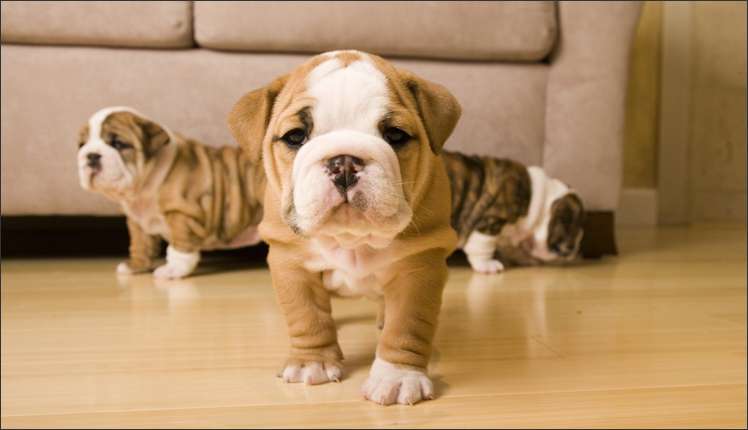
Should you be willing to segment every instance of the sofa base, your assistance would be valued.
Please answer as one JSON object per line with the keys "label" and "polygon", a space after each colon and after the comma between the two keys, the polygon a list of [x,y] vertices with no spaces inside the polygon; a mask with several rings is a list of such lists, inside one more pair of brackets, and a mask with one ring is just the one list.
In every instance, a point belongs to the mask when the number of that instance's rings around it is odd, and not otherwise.
{"label": "sofa base", "polygon": [[613,211],[587,211],[584,230],[585,232],[581,244],[581,252],[584,258],[600,258],[606,255],[618,255],[617,246],[615,236],[615,215]]}
{"label": "sofa base", "polygon": [[[124,217],[120,216],[3,216],[0,223],[0,254],[4,257],[72,257],[97,256],[124,256],[127,252],[129,241]],[[588,213],[585,234],[582,244],[582,253],[585,258],[598,258],[604,255],[617,255],[615,240],[613,211],[593,211]],[[210,252],[216,255],[238,256],[258,261],[264,261],[267,255],[267,245],[263,243],[255,246],[236,250]],[[459,261],[460,257],[456,256],[449,261]]]}

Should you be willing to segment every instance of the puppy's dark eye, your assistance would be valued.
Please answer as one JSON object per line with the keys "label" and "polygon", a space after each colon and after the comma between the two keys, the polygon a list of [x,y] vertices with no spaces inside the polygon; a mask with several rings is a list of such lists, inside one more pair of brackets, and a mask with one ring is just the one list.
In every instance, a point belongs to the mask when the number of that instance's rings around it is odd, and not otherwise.
{"label": "puppy's dark eye", "polygon": [[121,140],[116,136],[113,136],[110,141],[110,145],[115,149],[117,150],[121,150],[125,149],[132,148],[132,145]]}
{"label": "puppy's dark eye", "polygon": [[289,131],[280,138],[291,148],[296,149],[303,145],[307,138],[306,132],[302,128],[297,128]]}
{"label": "puppy's dark eye", "polygon": [[407,133],[400,129],[395,127],[390,127],[385,129],[382,135],[385,141],[392,146],[397,147],[401,146],[408,142],[412,138]]}

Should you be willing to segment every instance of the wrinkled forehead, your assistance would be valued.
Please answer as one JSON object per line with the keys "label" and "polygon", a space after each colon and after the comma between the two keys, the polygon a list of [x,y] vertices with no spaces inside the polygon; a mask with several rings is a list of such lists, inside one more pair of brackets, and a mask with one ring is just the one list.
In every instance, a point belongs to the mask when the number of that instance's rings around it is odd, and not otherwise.
{"label": "wrinkled forehead", "polygon": [[295,78],[294,99],[305,101],[310,108],[314,125],[312,134],[321,134],[336,129],[348,129],[371,133],[377,133],[377,126],[382,119],[392,108],[394,101],[391,79],[381,59],[359,51],[336,51],[319,55],[300,68]]}
{"label": "wrinkled forehead", "polygon": [[95,113],[89,118],[88,122],[84,128],[87,134],[87,139],[103,139],[105,134],[113,129],[127,127],[134,123],[130,120],[134,117],[143,117],[137,112],[131,108],[123,107],[109,107],[100,110]]}

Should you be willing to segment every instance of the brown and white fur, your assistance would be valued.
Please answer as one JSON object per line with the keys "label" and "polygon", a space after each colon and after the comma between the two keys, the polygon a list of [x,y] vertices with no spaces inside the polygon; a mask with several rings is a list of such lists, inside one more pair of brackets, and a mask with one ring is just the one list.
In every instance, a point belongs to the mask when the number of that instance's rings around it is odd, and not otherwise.
{"label": "brown and white fur", "polygon": [[[118,265],[117,273],[123,275],[153,270],[157,278],[182,278],[193,272],[199,262],[201,250],[247,246],[259,242],[257,227],[262,216],[261,205],[265,179],[261,168],[253,166],[238,147],[212,148],[184,138],[128,107],[110,107],[95,112],[81,131],[78,153],[78,169],[80,184],[83,189],[99,193],[120,204],[126,216],[130,239],[129,260]],[[155,259],[159,256],[161,239],[168,241],[166,264],[155,269]]]}
{"label": "brown and white fur", "polygon": [[581,200],[576,193],[560,180],[549,177],[542,168],[536,166],[526,167],[511,160],[489,157],[471,156],[445,151],[444,157],[452,189],[452,224],[459,236],[459,247],[465,252],[472,268],[477,272],[490,274],[502,271],[506,263],[526,265],[570,261],[577,257],[582,237],[585,214]]}
{"label": "brown and white fur", "polygon": [[367,296],[383,304],[382,329],[373,366],[362,390],[365,398],[381,404],[412,404],[434,396],[433,386],[426,373],[447,273],[446,258],[456,245],[456,236],[449,224],[449,184],[439,153],[460,117],[460,105],[446,89],[395,67],[379,57],[356,51],[339,51],[319,55],[277,80],[240,98],[228,119],[233,134],[248,153],[262,159],[268,182],[264,203],[265,216],[260,226],[261,237],[270,244],[268,261],[276,294],[287,321],[291,345],[290,356],[279,375],[287,382],[322,383],[341,379],[343,355],[339,346],[330,304],[330,296]]}

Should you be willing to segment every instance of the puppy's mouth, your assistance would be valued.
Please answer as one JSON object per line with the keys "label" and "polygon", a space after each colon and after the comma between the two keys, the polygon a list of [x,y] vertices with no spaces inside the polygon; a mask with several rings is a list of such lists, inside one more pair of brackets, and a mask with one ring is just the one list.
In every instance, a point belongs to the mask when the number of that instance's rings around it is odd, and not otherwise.
{"label": "puppy's mouth", "polygon": [[94,185],[94,180],[99,173],[101,172],[101,168],[93,168],[89,166],[83,166],[79,168],[79,175],[82,187],[88,189],[92,189]]}
{"label": "puppy's mouth", "polygon": [[353,224],[369,222],[365,212],[366,208],[366,200],[363,198],[358,198],[354,197],[350,199],[344,196],[344,200],[330,210],[330,219],[342,224]]}
{"label": "puppy's mouth", "polygon": [[344,226],[358,231],[371,226],[374,221],[371,217],[367,210],[369,206],[368,202],[363,193],[359,191],[344,193],[338,193],[333,191],[329,193],[325,207],[322,211],[324,214],[319,217],[313,228],[308,228],[305,233],[312,234],[331,228],[335,230],[346,229]]}
{"label": "puppy's mouth", "polygon": [[390,230],[376,220],[374,216],[366,210],[366,206],[359,204],[355,196],[330,209],[327,217],[314,235],[324,243],[330,245],[334,244],[341,247],[351,249],[366,245],[376,248],[387,247],[395,233],[386,230]]}
{"label": "puppy's mouth", "polygon": [[81,181],[83,188],[95,191],[108,193],[109,192],[115,192],[122,189],[126,186],[125,181],[126,177],[124,173],[120,172],[112,177],[110,170],[106,175],[102,167],[96,167],[86,166],[80,171]]}
{"label": "puppy's mouth", "polygon": [[286,212],[286,221],[293,231],[307,237],[316,237],[327,243],[334,243],[345,248],[353,248],[363,245],[367,245],[377,248],[386,247],[391,241],[408,223],[411,215],[408,208],[397,210],[387,207],[384,213],[380,208],[374,206],[376,196],[370,195],[364,190],[354,188],[343,193],[330,189],[316,200],[319,204],[316,217],[300,217],[293,203]]}
{"label": "puppy's mouth", "polygon": [[333,205],[330,209],[332,213],[341,212],[353,216],[357,214],[362,215],[366,212],[369,207],[368,200],[362,191],[358,190],[352,190],[345,192],[339,192],[340,197],[340,201]]}

